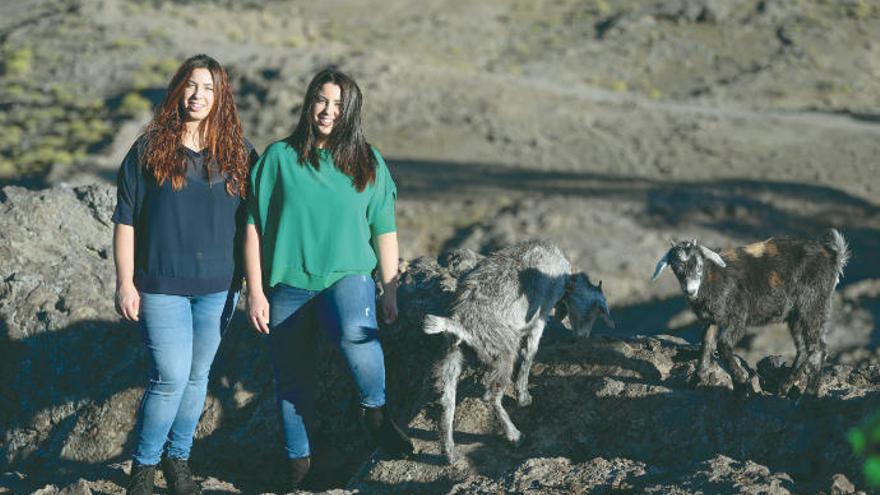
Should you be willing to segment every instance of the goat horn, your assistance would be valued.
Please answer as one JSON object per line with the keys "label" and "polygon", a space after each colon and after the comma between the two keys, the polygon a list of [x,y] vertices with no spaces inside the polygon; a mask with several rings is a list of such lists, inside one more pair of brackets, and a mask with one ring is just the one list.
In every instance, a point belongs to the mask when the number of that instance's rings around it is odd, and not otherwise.
{"label": "goat horn", "polygon": [[724,268],[727,265],[719,254],[704,246],[700,245],[698,247],[701,253],[708,259],[720,267]]}
{"label": "goat horn", "polygon": [[656,280],[668,264],[668,260],[670,251],[669,251],[656,263],[655,271],[652,277],[652,281]]}

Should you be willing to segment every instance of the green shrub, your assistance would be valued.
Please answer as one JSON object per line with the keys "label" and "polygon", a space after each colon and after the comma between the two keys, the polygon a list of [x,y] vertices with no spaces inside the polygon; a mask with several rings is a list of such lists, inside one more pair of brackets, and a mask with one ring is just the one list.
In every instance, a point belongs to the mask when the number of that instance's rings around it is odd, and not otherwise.
{"label": "green shrub", "polygon": [[19,77],[28,75],[32,71],[33,53],[29,48],[19,48],[21,49],[4,50],[3,56],[3,74],[8,76]]}
{"label": "green shrub", "polygon": [[19,172],[15,165],[13,161],[0,157],[0,177],[5,178],[9,178],[17,176]]}
{"label": "green shrub", "polygon": [[117,110],[120,115],[126,117],[135,117],[151,110],[152,106],[150,101],[136,92],[130,92],[123,97]]}
{"label": "green shrub", "polygon": [[167,57],[157,62],[154,66],[154,71],[164,76],[165,80],[170,80],[173,75],[182,63],[183,62],[171,57]]}
{"label": "green shrub", "polygon": [[144,47],[145,45],[144,41],[139,39],[134,39],[125,37],[121,37],[113,40],[110,44],[112,48],[117,49],[135,49]]}
{"label": "green shrub", "polygon": [[848,439],[853,450],[856,455],[863,459],[863,474],[869,486],[874,487],[880,487],[880,414],[875,414],[862,422],[863,423],[858,426],[848,431]]}
{"label": "green shrub", "polygon": [[84,158],[91,147],[106,140],[112,133],[108,118],[108,111],[101,100],[93,97],[84,97],[58,84],[46,88],[38,82],[20,80],[15,83],[0,87],[0,95],[9,105],[8,110],[0,114],[0,176],[7,178],[44,174],[52,165],[69,165]]}

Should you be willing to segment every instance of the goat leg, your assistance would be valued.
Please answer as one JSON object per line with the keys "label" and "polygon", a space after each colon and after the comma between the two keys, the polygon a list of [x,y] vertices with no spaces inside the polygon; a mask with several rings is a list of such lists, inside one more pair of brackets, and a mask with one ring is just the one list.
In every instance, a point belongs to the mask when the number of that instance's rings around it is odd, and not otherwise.
{"label": "goat leg", "polygon": [[757,374],[750,371],[746,365],[733,353],[732,345],[723,338],[719,344],[719,350],[723,362],[730,373],[732,378],[735,392],[744,398],[750,397],[754,395],[758,395],[762,393]]}
{"label": "goat leg", "polygon": [[462,370],[463,353],[457,344],[452,344],[450,349],[440,364],[437,371],[438,387],[442,393],[441,398],[442,411],[440,424],[442,449],[449,463],[453,464],[457,459],[453,437],[453,425],[456,403],[456,391],[460,374]]}
{"label": "goat leg", "polygon": [[532,402],[532,398],[528,390],[528,383],[530,371],[544,330],[545,324],[545,320],[539,320],[529,331],[523,351],[523,360],[521,364],[516,382],[517,402],[520,407],[529,406]]}
{"label": "goat leg", "polygon": [[524,438],[522,434],[516,427],[511,420],[507,412],[504,408],[502,402],[505,390],[510,383],[510,379],[513,369],[513,365],[512,360],[505,360],[495,364],[496,368],[492,370],[491,374],[493,379],[489,386],[488,392],[490,396],[490,400],[504,431],[504,435],[507,440],[515,446],[521,445]]}
{"label": "goat leg", "polygon": [[809,316],[796,319],[790,322],[790,330],[797,349],[797,355],[790,374],[781,387],[780,393],[792,399],[798,399],[803,395],[817,396],[818,392],[825,355],[825,336],[827,324],[827,315],[824,322],[817,322],[822,316],[814,315],[811,322]]}
{"label": "goat leg", "polygon": [[718,325],[711,324],[706,327],[703,338],[701,349],[701,354],[696,376],[695,385],[699,387],[714,387],[721,386],[724,382],[723,377],[718,377],[718,369],[714,360],[714,354],[717,348],[718,332]]}

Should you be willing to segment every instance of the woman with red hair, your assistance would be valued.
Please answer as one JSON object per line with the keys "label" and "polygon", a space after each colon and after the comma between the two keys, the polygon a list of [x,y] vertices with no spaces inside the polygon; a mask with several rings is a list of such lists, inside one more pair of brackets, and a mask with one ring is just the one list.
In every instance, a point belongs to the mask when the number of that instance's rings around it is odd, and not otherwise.
{"label": "woman with red hair", "polygon": [[258,158],[244,136],[225,69],[208,55],[196,55],[185,61],[172,78],[165,98],[149,124],[125,157],[118,173],[118,197],[115,211],[114,252],[117,276],[116,309],[126,319],[138,322],[151,361],[150,379],[138,412],[137,436],[128,494],[152,494],[155,471],[159,463],[173,494],[200,494],[187,463],[194,433],[205,401],[209,371],[221,339],[235,307],[242,279],[240,251],[249,168]]}

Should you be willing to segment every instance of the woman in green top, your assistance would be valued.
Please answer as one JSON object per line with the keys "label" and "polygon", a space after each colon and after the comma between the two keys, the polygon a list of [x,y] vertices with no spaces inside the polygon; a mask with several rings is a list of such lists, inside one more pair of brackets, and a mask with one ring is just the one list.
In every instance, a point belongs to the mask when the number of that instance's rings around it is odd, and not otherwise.
{"label": "woman in green top", "polygon": [[397,289],[398,245],[394,215],[396,188],[382,156],[366,142],[361,128],[360,115],[362,96],[358,85],[348,76],[331,68],[318,73],[308,86],[298,126],[290,137],[270,145],[251,172],[252,192],[244,246],[250,323],[259,331],[269,335],[275,368],[276,392],[281,410],[285,444],[290,467],[289,490],[299,485],[310,467],[308,431],[314,412],[314,338],[317,331],[325,332],[338,345],[349,366],[360,393],[366,425],[378,443],[391,453],[407,455],[412,452],[412,443],[385,413],[385,382],[384,357],[378,337],[375,303],[375,284],[370,275],[378,263],[383,287],[381,304],[384,320],[389,323],[397,318]]}

